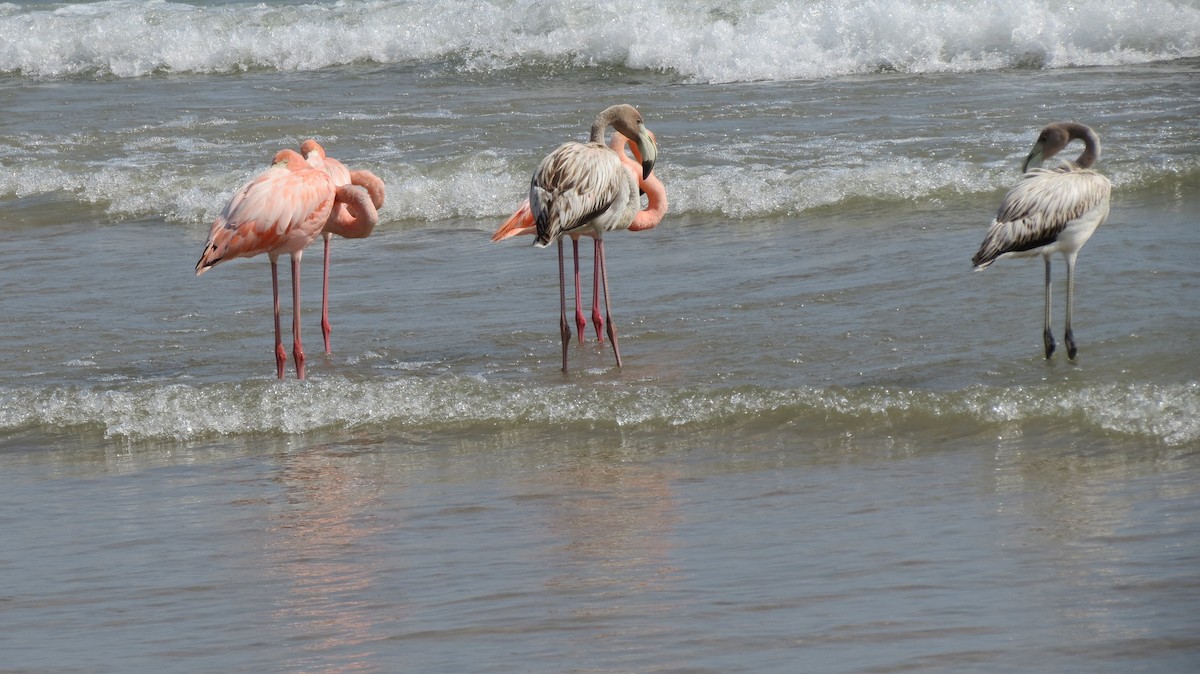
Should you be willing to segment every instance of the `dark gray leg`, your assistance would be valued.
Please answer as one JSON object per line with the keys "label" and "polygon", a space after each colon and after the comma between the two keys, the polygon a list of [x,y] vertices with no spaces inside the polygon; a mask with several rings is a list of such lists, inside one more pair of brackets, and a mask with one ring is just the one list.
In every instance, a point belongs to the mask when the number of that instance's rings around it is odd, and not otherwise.
{"label": "dark gray leg", "polygon": [[1075,255],[1066,255],[1067,273],[1067,294],[1065,335],[1064,340],[1067,347],[1068,356],[1070,360],[1075,360],[1077,354],[1077,350],[1073,335],[1072,326],[1073,303],[1074,287],[1074,271]]}
{"label": "dark gray leg", "polygon": [[560,288],[560,331],[562,342],[562,371],[567,373],[568,365],[568,346],[571,336],[571,330],[568,322],[567,315],[565,295],[565,274],[562,237],[558,238],[558,256]]}
{"label": "dark gray leg", "polygon": [[1051,261],[1049,256],[1044,256],[1045,268],[1045,299],[1044,322],[1044,342],[1045,356],[1048,360],[1052,355],[1055,349],[1055,342],[1051,330],[1051,297],[1052,293],[1051,278]]}

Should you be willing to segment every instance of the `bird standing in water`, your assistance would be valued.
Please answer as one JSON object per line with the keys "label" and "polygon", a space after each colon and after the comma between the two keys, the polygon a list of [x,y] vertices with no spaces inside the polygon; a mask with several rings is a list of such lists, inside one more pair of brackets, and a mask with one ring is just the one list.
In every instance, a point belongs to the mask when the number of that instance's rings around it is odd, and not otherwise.
{"label": "bird standing in water", "polygon": [[217,264],[229,259],[267,254],[271,264],[277,377],[283,379],[287,355],[281,339],[277,260],[282,253],[290,256],[293,294],[293,355],[299,380],[305,378],[305,362],[300,331],[300,261],[304,250],[324,229],[335,204],[336,190],[327,172],[312,167],[295,150],[285,149],[277,153],[270,168],[238,189],[213,223],[208,239],[195,269],[197,277]]}
{"label": "bird standing in water", "polygon": [[590,235],[596,240],[598,266],[605,297],[607,331],[618,367],[622,365],[615,327],[612,320],[602,235],[609,231],[630,228],[641,206],[637,179],[622,163],[616,152],[604,144],[604,132],[609,126],[635,142],[642,160],[642,179],[650,177],[657,154],[655,142],[645,126],[641,115],[632,105],[620,104],[605,109],[593,120],[587,143],[569,142],[561,145],[542,160],[533,175],[529,192],[529,205],[536,227],[535,245],[540,248],[556,242],[558,246],[563,372],[567,371],[570,328],[567,320],[562,238],[576,233]]}
{"label": "bird standing in water", "polygon": [[[1075,262],[1079,250],[1109,215],[1111,186],[1108,179],[1092,169],[1101,154],[1098,135],[1087,126],[1074,122],[1060,122],[1045,126],[1022,166],[1023,178],[1004,198],[977,253],[972,260],[975,270],[983,270],[999,258],[1041,255],[1045,265],[1044,351],[1048,360],[1056,348],[1051,329],[1051,255],[1059,252],[1065,257],[1067,269],[1067,288],[1065,340],[1069,359],[1074,360],[1077,354],[1072,328]],[[1039,168],[1043,161],[1053,157],[1075,139],[1083,140],[1085,148],[1078,158],[1050,169]]]}
{"label": "bird standing in water", "polygon": [[[654,173],[642,179],[642,159],[636,145],[629,145],[629,139],[619,132],[614,132],[608,144],[618,155],[624,165],[638,181],[639,190],[647,196],[647,204],[645,209],[639,211],[629,227],[630,232],[654,228],[661,222],[668,210],[666,188]],[[494,242],[520,235],[531,235],[536,233],[536,225],[527,198],[513,215],[499,227],[492,237]],[[575,320],[580,342],[584,341],[585,316],[582,309],[580,283],[578,245],[579,234],[573,234],[572,238],[574,265],[575,299]],[[593,290],[592,317],[598,343],[603,341],[604,320],[599,311],[600,284],[599,267],[599,247],[594,245]],[[634,156],[630,158],[627,153],[627,146]],[[651,132],[651,140],[657,141]]]}
{"label": "bird standing in water", "polygon": [[324,241],[324,246],[321,323],[325,352],[331,353],[331,326],[328,313],[329,299],[329,274],[331,251],[331,239],[334,234],[347,238],[364,238],[370,235],[378,221],[378,209],[384,205],[385,191],[383,181],[369,171],[361,170],[351,171],[339,161],[326,155],[324,148],[316,140],[308,139],[301,144],[301,153],[309,164],[328,173],[336,190],[336,203],[321,234]]}

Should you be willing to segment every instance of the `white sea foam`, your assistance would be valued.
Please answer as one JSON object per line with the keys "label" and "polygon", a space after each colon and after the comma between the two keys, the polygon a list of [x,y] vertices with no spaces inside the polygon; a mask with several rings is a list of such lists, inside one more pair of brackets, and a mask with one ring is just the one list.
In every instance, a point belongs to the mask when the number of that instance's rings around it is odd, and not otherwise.
{"label": "white sea foam", "polygon": [[942,417],[985,429],[1025,424],[1080,424],[1091,432],[1115,433],[1180,447],[1200,442],[1200,388],[1195,384],[1106,384],[1073,389],[1052,386],[1003,388],[976,386],[957,391],[936,392],[882,387],[773,389],[754,387],[678,390],[649,386],[611,388],[555,387],[504,384],[475,377],[442,377],[434,379],[407,378],[383,381],[351,381],[339,378],[280,384],[263,381],[199,387],[187,384],[136,383],[106,387],[0,388],[0,430],[71,427],[95,428],[107,437],[134,440],[186,440],[223,435],[304,433],[337,428],[387,427],[428,428],[482,424],[492,427],[540,425],[559,427],[566,425],[658,429],[680,426],[733,427],[758,421],[837,424],[839,418],[855,429],[871,418],[873,426]]}
{"label": "white sea foam", "polygon": [[[715,214],[736,220],[795,215],[815,209],[861,199],[914,203],[1004,190],[1015,181],[1012,166],[984,166],[962,161],[896,157],[858,166],[832,166],[803,170],[765,165],[696,167],[663,164],[655,170],[669,189],[671,214]],[[210,223],[236,187],[253,175],[254,169],[232,172],[218,165],[198,175],[156,159],[125,164],[73,168],[66,164],[25,166],[21,171],[0,166],[0,196],[24,198],[54,194],[101,211],[114,220],[160,217],[175,223]],[[496,156],[477,156],[453,165],[367,164],[388,185],[388,202],[381,214],[384,222],[492,219],[507,217],[518,205],[528,186],[524,168]],[[1200,171],[1200,158],[1181,158],[1150,167],[1143,163],[1129,163],[1107,171],[1114,184],[1124,191],[1160,181],[1187,183]]]}
{"label": "white sea foam", "polygon": [[676,73],[689,81],[716,82],[817,78],[883,70],[911,72],[972,71],[1020,66],[1055,67],[1135,63],[1200,55],[1200,7],[1172,0],[1097,0],[1085,3],[1030,0],[882,0],[874,2],[817,1],[764,3],[749,0],[676,3],[665,0],[617,0],[599,5],[587,0],[558,0],[553,2],[437,0],[420,4],[401,0],[347,0],[331,4],[182,3],[153,0],[108,0],[101,2],[55,6],[37,3],[0,5],[0,71],[44,79],[84,75],[134,77],[156,72],[224,73],[259,68],[300,71],[358,62],[393,63],[452,62],[467,70],[485,71],[551,63],[583,67],[606,65]]}

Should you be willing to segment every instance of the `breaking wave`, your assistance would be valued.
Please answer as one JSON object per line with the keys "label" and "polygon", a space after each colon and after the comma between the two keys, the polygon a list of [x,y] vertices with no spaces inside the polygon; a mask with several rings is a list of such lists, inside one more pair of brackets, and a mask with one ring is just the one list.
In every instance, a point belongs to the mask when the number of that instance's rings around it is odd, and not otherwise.
{"label": "breaking wave", "polygon": [[598,5],[588,0],[500,0],[482,1],[344,0],[332,3],[284,3],[164,2],[160,0],[109,0],[87,3],[23,2],[0,4],[0,72],[35,78],[92,77],[137,77],[161,73],[230,73],[258,69],[306,71],[353,63],[441,64],[476,72],[556,65],[572,68],[617,67],[673,74],[692,83],[824,78],[866,72],[961,72],[1023,67],[1049,68],[1137,63],[1200,56],[1200,8],[1171,0],[1070,2],[1033,0],[877,0],[869,2],[810,0],[800,2],[619,0]]}

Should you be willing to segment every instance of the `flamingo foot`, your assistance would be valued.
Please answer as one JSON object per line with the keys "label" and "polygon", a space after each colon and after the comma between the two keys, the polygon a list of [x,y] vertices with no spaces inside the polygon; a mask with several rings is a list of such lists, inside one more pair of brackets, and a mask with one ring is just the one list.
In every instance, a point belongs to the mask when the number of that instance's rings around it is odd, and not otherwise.
{"label": "flamingo foot", "polygon": [[306,377],[305,367],[306,357],[301,347],[298,346],[294,348],[293,355],[296,365],[298,379],[304,380]]}
{"label": "flamingo foot", "polygon": [[321,323],[325,353],[328,355],[332,353],[331,348],[331,333],[332,329],[327,315],[322,317]]}
{"label": "flamingo foot", "polygon": [[1068,358],[1073,361],[1076,360],[1077,350],[1072,331],[1068,328],[1066,331],[1064,339],[1067,349]]}
{"label": "flamingo foot", "polygon": [[1050,359],[1055,350],[1055,341],[1050,330],[1046,329],[1044,333],[1044,351],[1046,359]]}
{"label": "flamingo foot", "polygon": [[277,343],[275,350],[275,357],[277,368],[277,378],[281,380],[284,379],[285,368],[287,360],[287,355],[286,351],[281,343]]}
{"label": "flamingo foot", "polygon": [[597,342],[603,343],[603,339],[605,322],[598,309],[599,308],[595,308],[592,315],[593,323],[595,329]]}
{"label": "flamingo foot", "polygon": [[575,317],[575,321],[577,329],[578,338],[581,343],[585,342],[585,335],[586,319],[581,309],[577,307]]}
{"label": "flamingo foot", "polygon": [[564,315],[560,323],[560,331],[562,342],[562,370],[564,373],[568,371],[568,347],[571,337],[571,329]]}
{"label": "flamingo foot", "polygon": [[622,361],[618,346],[616,330],[610,318],[607,328],[607,333],[613,348],[617,367],[622,368]]}

